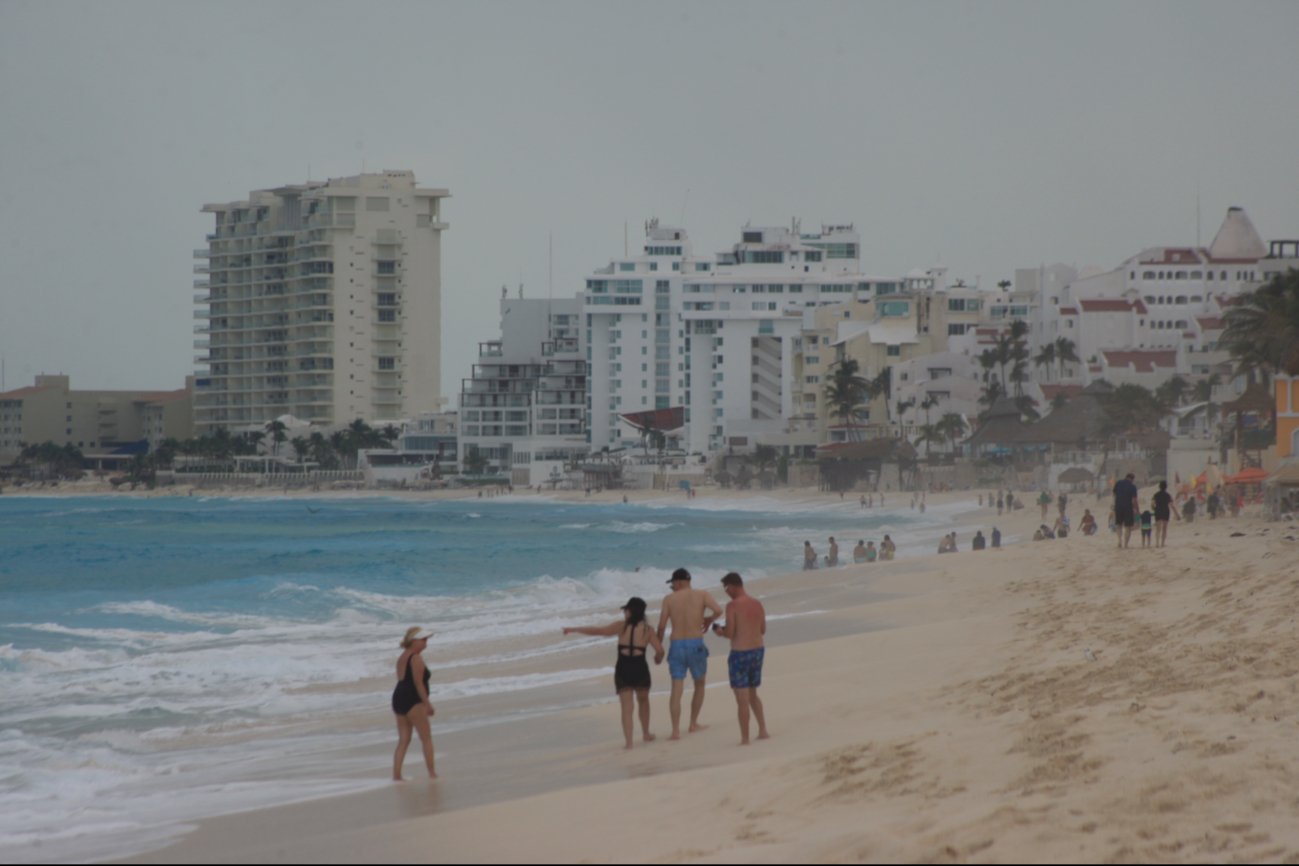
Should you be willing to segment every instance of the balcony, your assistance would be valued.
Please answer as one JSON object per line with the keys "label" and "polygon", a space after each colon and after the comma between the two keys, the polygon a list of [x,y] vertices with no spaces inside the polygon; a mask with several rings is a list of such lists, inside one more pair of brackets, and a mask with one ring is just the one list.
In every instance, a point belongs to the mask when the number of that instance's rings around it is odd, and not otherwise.
{"label": "balcony", "polygon": [[208,248],[198,248],[193,250],[193,259],[208,259],[210,256],[210,252]]}
{"label": "balcony", "polygon": [[210,288],[210,284],[209,280],[203,279],[198,279],[193,281],[193,289],[203,289],[205,290]]}

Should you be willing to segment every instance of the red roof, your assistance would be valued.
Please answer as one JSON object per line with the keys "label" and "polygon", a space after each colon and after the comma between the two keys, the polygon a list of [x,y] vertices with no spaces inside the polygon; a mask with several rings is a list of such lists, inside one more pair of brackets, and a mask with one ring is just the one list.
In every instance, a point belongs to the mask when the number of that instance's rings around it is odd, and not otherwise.
{"label": "red roof", "polygon": [[1156,367],[1171,368],[1176,368],[1176,351],[1102,351],[1106,364],[1111,367],[1133,367],[1135,371],[1145,373],[1154,372]]}
{"label": "red roof", "polygon": [[[1192,248],[1163,248],[1158,251],[1160,257],[1142,260],[1140,264],[1161,264],[1165,265],[1186,264],[1198,264],[1202,260],[1199,252]],[[1205,258],[1209,257],[1206,250]]]}
{"label": "red roof", "polygon": [[1143,302],[1139,300],[1131,302],[1123,299],[1088,299],[1079,301],[1083,313],[1092,313],[1137,312],[1145,315],[1148,311]]}
{"label": "red roof", "polygon": [[6,392],[0,392],[0,400],[22,399],[42,392],[52,387],[51,385],[33,385]]}
{"label": "red roof", "polygon": [[1040,388],[1045,398],[1048,402],[1053,401],[1058,395],[1063,394],[1071,398],[1076,396],[1083,391],[1083,386],[1079,385],[1041,385]]}
{"label": "red roof", "polygon": [[666,432],[675,430],[684,426],[684,407],[652,410],[632,413],[625,413],[620,417],[639,430],[651,429]]}
{"label": "red roof", "polygon": [[1222,329],[1224,325],[1222,317],[1197,317],[1197,321],[1202,329],[1207,330],[1217,330]]}
{"label": "red roof", "polygon": [[1065,315],[1078,315],[1078,309],[1073,307],[1060,307],[1060,314]]}

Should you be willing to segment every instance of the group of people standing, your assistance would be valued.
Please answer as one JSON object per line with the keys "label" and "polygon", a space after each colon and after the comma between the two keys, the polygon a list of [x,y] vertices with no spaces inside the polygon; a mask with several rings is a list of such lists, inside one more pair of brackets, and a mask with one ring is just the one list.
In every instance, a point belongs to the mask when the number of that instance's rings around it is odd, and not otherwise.
{"label": "group of people standing", "polygon": [[[652,683],[647,653],[651,647],[655,652],[655,665],[661,664],[666,656],[671,680],[669,711],[672,727],[671,740],[680,740],[685,681],[689,676],[694,682],[687,733],[706,730],[699,720],[704,701],[709,653],[703,636],[710,631],[729,640],[728,673],[735,699],[742,746],[750,743],[750,719],[757,721],[757,739],[769,739],[763,705],[758,695],[765,656],[766,619],[763,604],[745,591],[742,576],[732,571],[720,580],[730,601],[724,610],[707,590],[693,589],[691,572],[679,567],[668,581],[672,589],[662,603],[657,629],[650,629],[645,617],[646,601],[634,596],[622,608],[623,618],[601,627],[565,627],[562,633],[619,638],[614,686],[621,702],[622,726],[627,750],[634,746],[633,698],[636,702],[643,740],[651,743],[649,693]],[[663,642],[671,626],[671,642],[665,651]]]}
{"label": "group of people standing", "polygon": [[[751,719],[757,723],[757,740],[770,738],[759,693],[765,656],[766,614],[761,602],[746,592],[742,577],[734,571],[721,578],[722,589],[730,600],[724,610],[708,591],[693,589],[690,571],[679,567],[668,581],[672,590],[663,600],[657,628],[651,628],[646,618],[647,604],[641,597],[631,597],[621,609],[623,617],[604,626],[574,626],[562,628],[565,636],[575,634],[618,638],[614,684],[620,702],[621,722],[627,750],[633,748],[637,716],[645,744],[657,739],[650,729],[649,691],[653,685],[647,653],[653,649],[655,666],[667,659],[671,681],[669,710],[672,726],[671,740],[680,740],[685,680],[691,677],[694,686],[687,732],[698,732],[708,728],[698,721],[704,704],[709,652],[703,638],[708,631],[729,641],[728,673],[736,704],[742,746],[750,743]],[[391,698],[399,735],[393,766],[393,780],[402,782],[402,765],[413,735],[418,732],[429,777],[437,779],[429,720],[435,713],[427,692],[431,676],[421,656],[431,636],[417,627],[409,629],[401,641],[402,653],[396,664],[397,685]],[[670,626],[671,642],[665,650],[665,645]]]}

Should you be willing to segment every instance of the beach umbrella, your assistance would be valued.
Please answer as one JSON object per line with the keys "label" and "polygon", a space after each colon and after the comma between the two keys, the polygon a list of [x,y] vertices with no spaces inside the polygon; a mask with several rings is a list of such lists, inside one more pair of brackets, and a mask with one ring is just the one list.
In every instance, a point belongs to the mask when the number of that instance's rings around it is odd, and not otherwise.
{"label": "beach umbrella", "polygon": [[1234,484],[1257,484],[1261,483],[1267,479],[1268,473],[1260,468],[1248,468],[1234,475],[1228,477],[1223,480],[1227,483]]}

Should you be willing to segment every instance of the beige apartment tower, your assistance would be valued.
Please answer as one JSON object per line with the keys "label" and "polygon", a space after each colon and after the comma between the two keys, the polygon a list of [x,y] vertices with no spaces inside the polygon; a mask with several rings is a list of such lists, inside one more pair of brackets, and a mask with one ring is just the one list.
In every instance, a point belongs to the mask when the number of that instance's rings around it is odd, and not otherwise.
{"label": "beige apartment tower", "polygon": [[196,267],[196,330],[196,373],[195,434],[260,425],[286,414],[321,425],[343,425],[359,417],[372,424],[437,411],[440,401],[441,233],[449,226],[441,219],[441,203],[449,191],[418,187],[412,171],[386,171],[251,192],[248,200],[202,207],[217,220],[206,249],[195,249]]}

